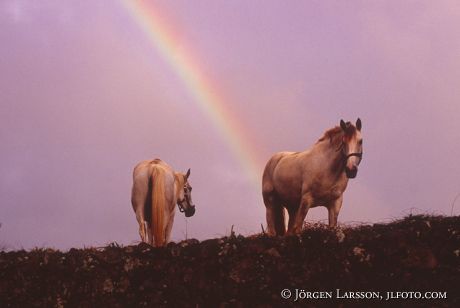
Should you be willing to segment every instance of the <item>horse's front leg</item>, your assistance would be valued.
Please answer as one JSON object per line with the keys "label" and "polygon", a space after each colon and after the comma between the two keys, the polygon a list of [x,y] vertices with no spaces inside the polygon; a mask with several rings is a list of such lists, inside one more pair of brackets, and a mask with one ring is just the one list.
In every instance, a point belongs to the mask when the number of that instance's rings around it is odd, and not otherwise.
{"label": "horse's front leg", "polygon": [[343,195],[342,195],[333,202],[332,203],[328,205],[328,215],[329,225],[330,227],[334,227],[337,225],[338,215],[342,205],[343,199]]}
{"label": "horse's front leg", "polygon": [[291,222],[288,224],[289,228],[287,234],[290,235],[297,234],[301,232],[302,230],[303,223],[310,207],[311,207],[313,203],[313,199],[311,195],[312,194],[306,193],[302,196],[300,204],[295,216],[294,215],[294,220],[292,224]]}

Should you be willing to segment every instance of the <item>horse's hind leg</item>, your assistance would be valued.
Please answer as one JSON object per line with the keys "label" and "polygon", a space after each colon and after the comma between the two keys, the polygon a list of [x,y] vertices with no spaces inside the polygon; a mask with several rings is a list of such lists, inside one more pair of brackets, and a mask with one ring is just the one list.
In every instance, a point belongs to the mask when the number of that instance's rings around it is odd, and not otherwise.
{"label": "horse's hind leg", "polygon": [[267,230],[267,233],[272,236],[277,235],[281,236],[285,234],[286,229],[285,231],[284,212],[283,207],[279,206],[271,206],[271,205],[266,207]]}
{"label": "horse's hind leg", "polygon": [[278,205],[274,207],[275,219],[275,230],[277,235],[281,236],[285,235],[286,231],[284,209],[281,205]]}
{"label": "horse's hind leg", "polygon": [[175,212],[173,211],[170,215],[169,220],[168,218],[168,223],[166,224],[165,235],[165,244],[169,243],[171,235],[172,227],[174,222]]}
{"label": "horse's hind leg", "polygon": [[267,232],[270,236],[279,235],[284,235],[285,233],[284,212],[283,208],[273,193],[263,193],[263,197],[266,208]]}
{"label": "horse's hind leg", "polygon": [[143,241],[152,245],[152,240],[151,231],[147,221],[144,220],[142,226],[143,224],[143,228],[142,232],[144,233],[145,240]]}
{"label": "horse's hind leg", "polygon": [[144,218],[143,211],[137,211],[136,214],[136,218],[138,222],[139,226],[139,234],[141,238],[142,241],[145,242],[149,243],[149,235],[148,237],[149,231],[148,225]]}
{"label": "horse's hind leg", "polygon": [[131,203],[136,216],[136,219],[139,225],[139,234],[143,242],[149,243],[149,229],[145,217],[145,209],[147,194],[148,189],[147,189],[146,185],[142,185],[142,178],[135,178],[132,190]]}

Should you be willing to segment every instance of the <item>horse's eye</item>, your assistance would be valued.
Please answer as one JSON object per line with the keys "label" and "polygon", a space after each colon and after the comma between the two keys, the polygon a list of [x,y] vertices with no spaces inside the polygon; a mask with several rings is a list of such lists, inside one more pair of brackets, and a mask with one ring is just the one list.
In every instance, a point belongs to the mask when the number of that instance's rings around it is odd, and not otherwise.
{"label": "horse's eye", "polygon": [[363,140],[361,140],[363,139],[359,140],[358,144],[361,145],[363,144]]}

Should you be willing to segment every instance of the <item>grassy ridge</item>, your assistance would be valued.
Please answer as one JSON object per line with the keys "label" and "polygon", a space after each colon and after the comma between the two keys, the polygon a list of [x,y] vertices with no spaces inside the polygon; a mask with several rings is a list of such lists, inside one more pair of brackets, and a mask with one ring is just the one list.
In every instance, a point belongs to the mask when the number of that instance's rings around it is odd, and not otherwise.
{"label": "grassy ridge", "polygon": [[[170,243],[166,248],[153,248],[145,244],[134,246],[120,247],[114,244],[98,249],[72,249],[65,253],[48,249],[6,252],[0,252],[0,306],[80,307],[109,306],[117,307],[130,306],[230,307],[234,306],[269,307],[282,305],[299,306],[361,306],[365,307],[392,306],[460,307],[460,296],[457,291],[460,284],[460,217],[420,216],[409,216],[401,220],[391,223],[332,229],[319,225],[308,227],[300,236],[273,238],[262,235],[249,237],[233,236],[203,241],[190,240],[178,243]],[[345,291],[376,291],[386,298],[386,291],[438,291],[447,292],[447,299],[372,300],[336,299],[336,288]],[[295,290],[334,292],[333,299],[305,299],[294,302]],[[281,298],[280,291],[287,288],[293,292],[291,300]]]}

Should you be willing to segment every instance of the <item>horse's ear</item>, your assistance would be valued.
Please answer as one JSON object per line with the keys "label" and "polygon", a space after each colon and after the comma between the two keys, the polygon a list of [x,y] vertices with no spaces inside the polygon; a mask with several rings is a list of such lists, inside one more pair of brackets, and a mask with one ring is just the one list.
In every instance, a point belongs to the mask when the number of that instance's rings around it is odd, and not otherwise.
{"label": "horse's ear", "polygon": [[358,131],[361,131],[362,125],[362,123],[359,117],[356,122],[356,127]]}
{"label": "horse's ear", "polygon": [[345,130],[346,132],[347,128],[346,123],[341,119],[340,124],[340,126],[344,132]]}
{"label": "horse's ear", "polygon": [[188,179],[188,176],[189,178],[191,172],[190,168],[189,168],[185,176],[186,179]]}

